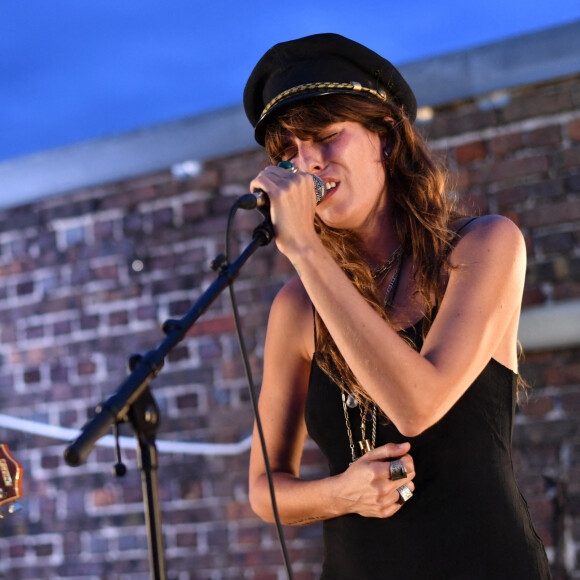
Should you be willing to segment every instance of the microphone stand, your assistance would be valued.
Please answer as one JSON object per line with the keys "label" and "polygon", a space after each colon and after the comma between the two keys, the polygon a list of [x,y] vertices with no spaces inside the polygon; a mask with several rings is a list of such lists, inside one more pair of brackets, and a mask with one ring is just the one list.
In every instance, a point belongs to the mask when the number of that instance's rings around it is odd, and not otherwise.
{"label": "microphone stand", "polygon": [[243,265],[260,247],[268,244],[275,237],[268,211],[261,211],[266,220],[254,230],[252,241],[232,264],[228,264],[225,256],[218,255],[212,263],[212,269],[220,271],[218,277],[180,320],[169,319],[163,324],[162,329],[166,336],[157,347],[143,355],[132,355],[129,360],[130,374],[121,384],[114,393],[96,407],[96,415],[83,426],[79,435],[65,448],[64,457],[67,464],[74,467],[83,463],[98,440],[107,433],[110,427],[128,419],[132,426],[139,444],[139,465],[142,475],[143,498],[148,536],[149,558],[152,580],[165,580],[165,571],[158,492],[157,468],[158,464],[155,437],[159,423],[159,410],[148,384],[162,369],[166,355],[185,337],[187,332],[224,289],[233,283]]}

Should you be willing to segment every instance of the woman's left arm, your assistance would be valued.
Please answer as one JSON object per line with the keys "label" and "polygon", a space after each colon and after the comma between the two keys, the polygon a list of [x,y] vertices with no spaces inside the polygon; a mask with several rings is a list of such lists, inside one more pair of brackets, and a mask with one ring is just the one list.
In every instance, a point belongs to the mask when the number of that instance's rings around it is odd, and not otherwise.
{"label": "woman's left arm", "polygon": [[485,216],[470,224],[450,255],[451,268],[445,294],[434,322],[419,354],[407,344],[365,302],[328,254],[315,246],[291,257],[309,295],[348,364],[364,388],[405,436],[415,436],[443,417],[481,372],[491,358],[495,357],[505,365],[515,369],[517,330],[526,268],[526,251],[523,237],[513,222],[500,216]]}

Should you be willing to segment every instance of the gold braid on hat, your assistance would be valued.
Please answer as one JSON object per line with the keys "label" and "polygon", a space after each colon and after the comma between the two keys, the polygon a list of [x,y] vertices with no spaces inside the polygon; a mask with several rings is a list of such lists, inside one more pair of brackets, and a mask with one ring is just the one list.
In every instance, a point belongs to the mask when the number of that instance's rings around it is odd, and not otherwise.
{"label": "gold braid on hat", "polygon": [[308,91],[331,90],[350,90],[356,92],[368,93],[384,102],[387,98],[387,93],[383,90],[377,90],[368,88],[355,81],[348,83],[326,82],[308,83],[296,86],[286,90],[279,94],[270,101],[263,110],[260,117],[260,121],[262,121],[271,108],[288,98]]}

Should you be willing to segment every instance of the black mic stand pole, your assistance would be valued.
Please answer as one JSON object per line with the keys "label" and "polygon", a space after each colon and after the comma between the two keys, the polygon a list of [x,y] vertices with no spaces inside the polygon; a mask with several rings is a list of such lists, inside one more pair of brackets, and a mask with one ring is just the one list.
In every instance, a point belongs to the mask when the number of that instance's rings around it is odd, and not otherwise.
{"label": "black mic stand pole", "polygon": [[113,394],[96,407],[95,416],[83,426],[79,435],[65,448],[64,457],[67,464],[74,467],[83,463],[98,440],[107,433],[112,425],[116,425],[128,418],[134,430],[139,443],[139,467],[142,472],[143,497],[148,535],[149,557],[151,568],[151,578],[155,580],[165,580],[165,571],[157,481],[157,453],[155,438],[159,421],[159,411],[148,384],[160,372],[167,354],[182,340],[198,318],[207,310],[221,292],[232,283],[245,263],[258,248],[267,244],[275,237],[268,212],[262,212],[266,219],[254,231],[252,240],[236,260],[230,265],[222,254],[212,262],[212,268],[219,271],[218,277],[180,320],[167,320],[162,328],[166,336],[156,348],[143,355],[132,355],[129,361],[130,374]]}

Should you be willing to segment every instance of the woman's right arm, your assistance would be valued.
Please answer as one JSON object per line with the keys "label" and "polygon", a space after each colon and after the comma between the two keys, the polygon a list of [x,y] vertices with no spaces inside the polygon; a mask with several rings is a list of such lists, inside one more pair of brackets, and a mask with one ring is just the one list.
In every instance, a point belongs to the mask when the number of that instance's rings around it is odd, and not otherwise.
{"label": "woman's right arm", "polygon": [[[269,318],[264,357],[264,371],[259,403],[259,408],[274,484],[277,504],[281,522],[288,525],[303,525],[349,513],[357,513],[369,517],[389,517],[399,509],[397,488],[406,485],[413,491],[414,468],[409,452],[409,445],[397,446],[393,444],[382,446],[366,454],[342,474],[317,480],[303,480],[299,475],[302,453],[307,433],[304,418],[304,412],[312,354],[314,349],[314,333],[312,305],[299,279],[295,278],[282,289],[274,301]],[[255,427],[251,454],[249,480],[251,506],[258,516],[271,523],[274,519],[267,479],[259,437]],[[395,481],[389,480],[389,459],[401,458],[408,472],[408,478]]]}

